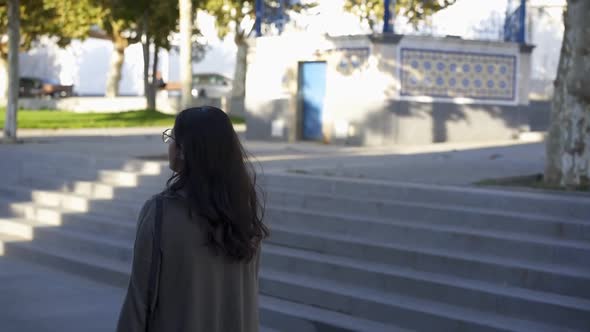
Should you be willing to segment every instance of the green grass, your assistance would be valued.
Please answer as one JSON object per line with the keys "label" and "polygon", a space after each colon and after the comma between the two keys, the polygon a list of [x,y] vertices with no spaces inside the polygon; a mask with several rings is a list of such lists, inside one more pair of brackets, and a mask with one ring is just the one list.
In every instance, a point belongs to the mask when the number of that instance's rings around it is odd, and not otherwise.
{"label": "green grass", "polygon": [[[85,128],[111,128],[132,127],[173,126],[175,116],[166,114],[151,110],[142,110],[117,113],[75,113],[66,111],[48,110],[19,110],[17,116],[18,128],[23,129],[62,129]],[[0,107],[0,127],[4,127],[5,115],[5,109]],[[232,117],[232,123],[237,124],[245,123],[243,118]]]}
{"label": "green grass", "polygon": [[495,179],[486,179],[475,183],[476,185],[481,186],[499,186],[516,187],[533,189],[546,190],[566,191],[589,192],[590,190],[590,186],[584,185],[574,188],[566,188],[554,185],[547,184],[543,180],[543,174],[534,174],[525,176],[511,177]]}

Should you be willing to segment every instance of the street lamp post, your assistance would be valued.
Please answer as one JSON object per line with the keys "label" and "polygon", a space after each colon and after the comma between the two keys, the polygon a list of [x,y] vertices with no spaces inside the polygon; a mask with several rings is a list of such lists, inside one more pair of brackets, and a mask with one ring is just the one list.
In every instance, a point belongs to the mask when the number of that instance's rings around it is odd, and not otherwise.
{"label": "street lamp post", "polygon": [[395,12],[394,10],[392,14],[392,7],[395,8],[395,0],[384,0],[384,7],[383,28],[383,33],[394,33],[393,18],[394,14],[395,16]]}
{"label": "street lamp post", "polygon": [[256,0],[255,5],[255,17],[256,15],[255,24],[255,28],[256,36],[258,37],[262,36],[262,24],[264,12],[264,0]]}

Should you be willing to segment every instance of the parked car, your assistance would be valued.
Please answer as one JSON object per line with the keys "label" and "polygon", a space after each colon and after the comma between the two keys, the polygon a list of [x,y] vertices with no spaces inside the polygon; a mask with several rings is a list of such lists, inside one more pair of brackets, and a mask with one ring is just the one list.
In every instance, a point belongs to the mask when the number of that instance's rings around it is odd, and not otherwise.
{"label": "parked car", "polygon": [[[203,74],[194,74],[193,79],[191,93],[194,98],[218,98],[231,96],[232,86],[232,80],[222,75],[214,73],[205,73]],[[163,82],[163,80],[159,86],[160,89],[166,90],[173,96],[179,96],[181,89],[181,82],[177,81]]]}
{"label": "parked car", "polygon": [[52,80],[39,78],[29,77],[21,77],[19,81],[19,97],[39,97],[48,96],[53,98],[68,97],[73,95],[73,85],[62,85],[57,82]]}
{"label": "parked car", "polygon": [[232,87],[232,83],[231,79],[219,74],[211,73],[193,74],[193,80],[191,93],[193,97],[210,98],[217,98],[226,97],[231,95]]}

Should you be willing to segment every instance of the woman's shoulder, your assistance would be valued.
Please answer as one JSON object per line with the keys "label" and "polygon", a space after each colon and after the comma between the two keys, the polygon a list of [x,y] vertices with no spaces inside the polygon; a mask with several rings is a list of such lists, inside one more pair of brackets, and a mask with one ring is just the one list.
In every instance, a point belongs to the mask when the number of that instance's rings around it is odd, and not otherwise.
{"label": "woman's shoulder", "polygon": [[182,191],[175,191],[168,189],[163,190],[163,191],[152,196],[150,199],[154,200],[160,198],[158,199],[169,200],[183,200],[186,198],[186,194]]}
{"label": "woman's shoulder", "polygon": [[140,215],[144,215],[147,214],[152,211],[155,210],[156,202],[161,197],[160,195],[162,194],[155,194],[148,198],[143,204],[141,210]]}
{"label": "woman's shoulder", "polygon": [[139,214],[139,226],[148,229],[153,228],[158,212],[158,201],[160,201],[160,207],[162,215],[165,216],[178,210],[183,208],[183,198],[180,196],[173,193],[166,192],[162,192],[153,195],[144,202]]}
{"label": "woman's shoulder", "polygon": [[185,211],[188,207],[187,198],[185,194],[181,192],[177,192],[166,190],[154,195],[146,201],[146,205],[156,206],[156,200],[160,200],[165,214],[172,211],[180,210]]}
{"label": "woman's shoulder", "polygon": [[163,192],[155,194],[150,197],[144,202],[142,207],[140,211],[140,219],[147,216],[155,215],[156,211],[157,201],[161,201],[162,205],[170,205],[163,202],[174,201],[182,198],[172,192],[163,191]]}

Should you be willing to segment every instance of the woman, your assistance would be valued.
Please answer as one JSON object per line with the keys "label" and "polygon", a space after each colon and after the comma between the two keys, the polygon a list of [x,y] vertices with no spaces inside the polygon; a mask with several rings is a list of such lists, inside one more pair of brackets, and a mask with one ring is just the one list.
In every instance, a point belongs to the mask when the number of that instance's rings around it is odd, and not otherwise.
{"label": "woman", "polygon": [[[222,110],[212,107],[199,107],[184,110],[177,116],[174,128],[163,133],[163,139],[168,145],[169,166],[175,173],[168,181],[166,190],[147,201],[140,213],[130,283],[118,323],[118,332],[144,331],[239,332],[258,331],[258,275],[260,243],[269,233],[262,221],[262,210],[255,187],[255,177],[248,163],[243,149],[228,116]],[[156,222],[159,209],[161,217],[161,223]]]}

